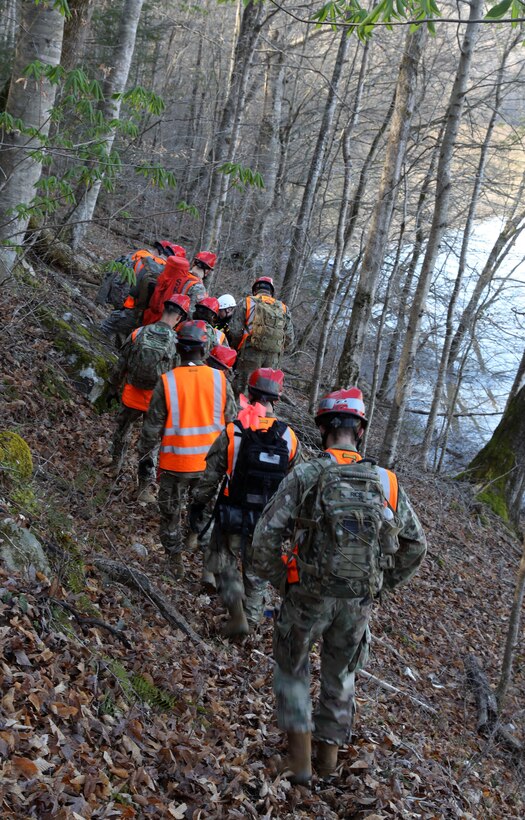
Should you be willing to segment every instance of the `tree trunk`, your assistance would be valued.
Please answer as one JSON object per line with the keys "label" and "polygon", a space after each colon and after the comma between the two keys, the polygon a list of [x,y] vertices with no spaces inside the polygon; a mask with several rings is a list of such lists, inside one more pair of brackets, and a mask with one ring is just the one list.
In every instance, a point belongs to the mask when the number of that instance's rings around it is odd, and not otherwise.
{"label": "tree trunk", "polygon": [[352,164],[351,140],[359,115],[366,73],[369,46],[368,42],[363,49],[360,71],[350,119],[344,133],[343,138],[344,181],[336,235],[335,254],[330,280],[325,296],[320,338],[317,348],[317,353],[310,395],[310,413],[314,412],[316,406],[328,337],[332,324],[337,296],[339,292],[342,279],[342,269],[345,247],[345,237],[349,204]]}
{"label": "tree trunk", "polygon": [[426,34],[426,27],[422,26],[412,33],[408,34],[397,80],[395,104],[377,200],[370,222],[359,279],[354,299],[349,328],[346,336],[338,374],[339,385],[357,384],[359,380],[361,361],[378,279],[388,238],[388,234],[403,161],[405,155],[410,125],[414,108],[418,66]]}
{"label": "tree trunk", "polygon": [[[48,136],[50,124],[50,113],[55,99],[56,85],[49,82],[45,77],[24,79],[24,70],[30,62],[37,61],[55,67],[60,60],[64,23],[64,16],[52,7],[41,4],[37,5],[31,0],[24,0],[12,76],[5,111],[14,118],[20,118],[26,127],[34,128],[42,138]],[[0,166],[0,195],[2,203],[0,214],[0,242],[8,242],[12,245],[22,245],[30,216],[26,215],[18,217],[8,212],[18,205],[28,205],[36,193],[36,186],[42,173],[42,163],[33,154],[42,145],[38,138],[25,135],[16,130],[8,133],[4,128],[1,135],[3,145]],[[0,247],[0,283],[9,278],[16,259],[16,248],[5,245]]]}
{"label": "tree trunk", "polygon": [[[119,120],[121,105],[121,100],[112,98],[114,94],[122,94],[125,90],[134,50],[138,25],[144,0],[124,0],[117,39],[114,64],[105,91],[105,97],[102,108],[105,121]],[[76,249],[85,235],[95,210],[103,179],[97,179],[84,193],[68,219],[71,231],[71,244]],[[110,156],[116,133],[113,127],[108,133],[106,140],[105,153]]]}
{"label": "tree trunk", "polygon": [[445,335],[432,402],[422,444],[420,456],[421,463],[426,467],[432,442],[437,415],[441,402],[444,384],[453,337],[453,325],[455,310],[462,288],[472,230],[477,211],[478,204],[484,178],[489,149],[496,120],[499,115],[502,95],[502,85],[508,56],[512,49],[512,45],[504,52],[497,76],[496,91],[492,112],[481,149],[474,185],[470,200],[466,223],[463,235],[457,274],[447,311],[445,330]]}
{"label": "tree trunk", "polygon": [[522,609],[525,591],[525,539],[524,537],[522,554],[518,572],[506,639],[505,649],[502,664],[500,680],[496,689],[496,697],[498,704],[499,711],[501,712],[507,691],[511,681],[513,658],[516,649],[520,644],[521,613]]}
{"label": "tree trunk", "polygon": [[61,64],[64,69],[69,70],[79,66],[82,62],[84,57],[87,37],[94,9],[94,0],[69,0],[68,4],[70,9],[71,15],[65,22]]}
{"label": "tree trunk", "polygon": [[222,216],[227,199],[228,187],[228,178],[218,170],[227,162],[232,162],[235,156],[235,148],[237,132],[242,116],[248,81],[254,53],[263,23],[265,9],[263,3],[250,0],[244,8],[238,37],[235,48],[235,57],[226,102],[223,109],[212,156],[208,159],[213,161],[210,182],[208,205],[201,234],[201,247],[209,248],[217,245],[219,239]]}
{"label": "tree trunk", "polygon": [[391,466],[396,453],[407,397],[411,382],[413,365],[417,351],[421,320],[425,307],[428,292],[443,237],[448,226],[449,208],[452,184],[451,173],[453,153],[459,128],[470,71],[473,53],[479,27],[479,20],[482,14],[483,0],[472,0],[469,10],[469,19],[463,39],[459,63],[447,110],[446,123],[438,164],[434,213],[425,255],[409,316],[408,327],[401,355],[395,393],[382,447],[382,462],[387,466]]}
{"label": "tree trunk", "polygon": [[324,164],[338,96],[338,89],[348,48],[349,37],[347,31],[343,27],[326,101],[322,120],[311,162],[298,216],[292,235],[290,250],[283,280],[281,294],[284,302],[292,302],[304,260],[306,241],[314,203],[315,195]]}
{"label": "tree trunk", "polygon": [[525,384],[523,378],[520,388],[511,400],[490,440],[474,458],[462,476],[475,485],[477,498],[486,503],[502,518],[517,527],[519,523],[519,519],[525,485]]}

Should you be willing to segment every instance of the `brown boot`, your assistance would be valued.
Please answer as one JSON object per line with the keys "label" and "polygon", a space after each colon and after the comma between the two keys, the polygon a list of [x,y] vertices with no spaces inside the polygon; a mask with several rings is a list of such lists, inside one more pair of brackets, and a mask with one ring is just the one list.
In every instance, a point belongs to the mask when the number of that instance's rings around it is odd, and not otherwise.
{"label": "brown boot", "polygon": [[285,764],[286,769],[292,773],[288,778],[292,783],[299,785],[309,786],[311,781],[312,772],[311,757],[311,732],[294,732],[290,731],[287,733],[288,743],[288,754]]}
{"label": "brown boot", "polygon": [[144,505],[156,503],[157,499],[154,490],[154,488],[149,481],[139,480],[139,485],[138,490],[137,501],[142,505]]}
{"label": "brown boot", "polygon": [[241,598],[228,607],[230,615],[230,618],[222,628],[221,632],[224,637],[231,637],[248,635],[250,630],[246,617]]}
{"label": "brown boot", "polygon": [[317,750],[315,766],[316,771],[320,778],[324,778],[329,777],[335,770],[337,766],[338,750],[338,746],[335,744],[322,741],[318,741],[317,746]]}
{"label": "brown boot", "polygon": [[209,593],[212,594],[216,593],[217,590],[215,577],[213,573],[206,569],[203,569],[201,576],[201,585],[204,590]]}

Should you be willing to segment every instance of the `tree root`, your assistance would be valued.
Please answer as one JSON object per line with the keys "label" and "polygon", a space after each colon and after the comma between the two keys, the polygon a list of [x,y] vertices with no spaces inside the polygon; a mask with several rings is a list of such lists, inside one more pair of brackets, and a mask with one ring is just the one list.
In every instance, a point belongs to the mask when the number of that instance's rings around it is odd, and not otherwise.
{"label": "tree root", "polygon": [[104,558],[96,557],[92,563],[101,571],[114,581],[124,584],[141,593],[153,603],[168,623],[179,629],[195,643],[207,651],[211,651],[211,647],[205,642],[178,611],[152,583],[146,574],[140,571],[129,567],[119,562]]}
{"label": "tree root", "polygon": [[119,639],[127,649],[132,649],[132,645],[122,630],[115,627],[96,617],[89,616],[85,616],[80,613],[68,602],[54,598],[49,598],[50,603],[57,605],[65,609],[72,614],[77,622],[82,626],[94,626],[106,630]]}

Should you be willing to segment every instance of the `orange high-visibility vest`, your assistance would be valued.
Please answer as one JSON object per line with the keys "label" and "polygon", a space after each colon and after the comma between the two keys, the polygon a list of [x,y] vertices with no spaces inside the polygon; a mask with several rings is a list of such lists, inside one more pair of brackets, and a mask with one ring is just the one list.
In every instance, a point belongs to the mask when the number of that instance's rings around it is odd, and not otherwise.
{"label": "orange high-visibility vest", "polygon": [[228,346],[229,348],[229,344],[227,340],[224,332],[218,329],[214,328],[215,338],[215,344],[217,345],[221,345]]}
{"label": "orange high-visibility vest", "polygon": [[[246,299],[245,330],[244,334],[237,348],[240,351],[252,332],[254,318],[256,305],[256,300],[260,300],[272,304],[278,301],[273,297],[263,294],[259,294],[256,296],[247,296]],[[284,303],[280,302],[284,314],[286,314],[287,308]]]}
{"label": "orange high-visibility vest", "polygon": [[226,378],[224,372],[205,366],[190,365],[178,367],[161,376],[168,414],[160,449],[159,465],[160,469],[175,472],[193,473],[202,472],[205,468],[205,457],[211,445],[224,427],[225,422],[224,413],[226,402]]}
{"label": "orange high-visibility vest", "polygon": [[[228,457],[226,475],[226,483],[222,494],[227,497],[229,494],[229,489],[228,485],[232,478],[235,468],[239,452],[242,439],[242,430],[240,430],[238,425],[233,422],[227,425],[226,430],[228,441]],[[289,463],[293,460],[296,454],[298,443],[296,435],[290,427],[287,427],[282,436],[287,445],[289,456]],[[276,421],[276,417],[259,417],[256,429],[261,430],[268,430]]]}
{"label": "orange high-visibility vest", "polygon": [[[127,407],[140,410],[144,412],[148,410],[153,392],[153,390],[145,389],[141,389],[131,384],[127,383],[124,387],[121,399],[122,403]],[[140,327],[133,331],[131,335],[133,344],[144,328]]]}

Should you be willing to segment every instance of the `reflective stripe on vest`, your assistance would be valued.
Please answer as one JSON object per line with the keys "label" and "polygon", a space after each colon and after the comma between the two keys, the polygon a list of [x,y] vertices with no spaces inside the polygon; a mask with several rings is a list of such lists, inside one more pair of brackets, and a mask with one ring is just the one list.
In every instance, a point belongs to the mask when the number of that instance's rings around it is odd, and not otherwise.
{"label": "reflective stripe on vest", "polygon": [[[229,423],[226,428],[228,440],[227,468],[226,473],[226,484],[223,491],[224,496],[229,496],[228,482],[232,479],[239,453],[242,438],[242,429],[241,431],[236,423]],[[282,436],[287,445],[289,457],[289,462],[291,462],[296,454],[298,444],[296,434],[287,426]],[[257,429],[262,430],[269,429],[277,420],[273,417],[260,417]]]}
{"label": "reflective stripe on vest", "polygon": [[[255,296],[246,296],[245,332],[237,349],[241,349],[252,332],[255,310],[256,304],[256,300],[264,301],[271,304],[275,303],[277,300],[273,297],[263,294]],[[284,303],[280,302],[284,314],[286,314],[287,308]]]}
{"label": "reflective stripe on vest", "polygon": [[217,329],[214,329],[215,337],[215,344],[220,345],[229,346],[229,344],[226,338],[225,333]]}
{"label": "reflective stripe on vest", "polygon": [[182,366],[161,375],[163,384],[166,404],[168,413],[160,450],[159,468],[175,472],[202,472],[205,468],[205,457],[211,445],[224,427],[224,410],[226,402],[226,378],[224,372],[205,366]]}
{"label": "reflective stripe on vest", "polygon": [[[398,495],[398,483],[397,476],[391,471],[381,467],[377,467],[385,497],[393,510],[397,511]],[[329,449],[324,451],[330,456],[331,460],[339,464],[357,463],[363,459],[356,451],[348,451],[337,449]]]}

